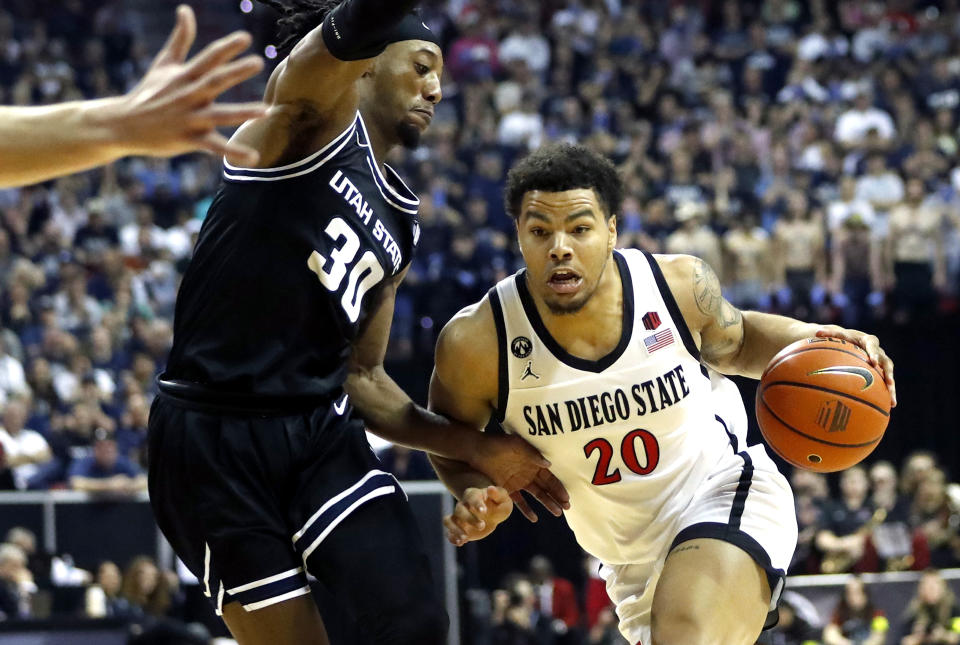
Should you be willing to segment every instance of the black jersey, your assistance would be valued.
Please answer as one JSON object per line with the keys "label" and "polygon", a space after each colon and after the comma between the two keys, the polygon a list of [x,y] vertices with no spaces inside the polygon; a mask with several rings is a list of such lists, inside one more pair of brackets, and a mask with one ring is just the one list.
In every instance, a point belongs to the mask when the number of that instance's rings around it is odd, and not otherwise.
{"label": "black jersey", "polygon": [[352,125],[317,153],[297,162],[277,168],[243,169],[225,164],[224,182],[211,205],[178,295],[174,325],[174,340],[165,378],[193,382],[218,391],[269,396],[325,397],[337,393],[346,376],[348,351],[365,316],[365,305],[374,300],[374,290],[408,265],[419,235],[417,219],[418,199],[389,166],[385,179],[371,149],[362,117],[358,114]]}

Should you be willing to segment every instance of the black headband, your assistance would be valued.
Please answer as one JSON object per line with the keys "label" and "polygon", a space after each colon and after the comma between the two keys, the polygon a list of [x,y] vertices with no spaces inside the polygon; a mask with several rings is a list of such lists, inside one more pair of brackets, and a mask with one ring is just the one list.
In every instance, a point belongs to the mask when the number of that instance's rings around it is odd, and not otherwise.
{"label": "black headband", "polygon": [[387,36],[387,41],[391,43],[409,40],[420,40],[430,42],[440,47],[440,43],[435,33],[429,28],[418,14],[414,13],[409,13],[397,25],[388,31]]}
{"label": "black headband", "polygon": [[[328,50],[337,58],[344,61],[372,58],[377,56],[392,43],[411,40],[421,40],[440,45],[436,36],[416,13],[408,13],[397,23],[385,28],[371,29],[368,20],[364,20],[360,17],[361,9],[356,2],[346,1],[328,14],[322,25],[322,35]],[[358,26],[358,21],[364,22]]]}

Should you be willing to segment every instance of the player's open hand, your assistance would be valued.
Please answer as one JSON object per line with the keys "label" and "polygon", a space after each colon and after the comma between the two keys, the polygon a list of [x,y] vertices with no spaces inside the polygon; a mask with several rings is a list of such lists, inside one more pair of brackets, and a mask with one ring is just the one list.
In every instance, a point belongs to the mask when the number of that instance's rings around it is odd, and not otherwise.
{"label": "player's open hand", "polygon": [[537,517],[519,495],[519,490],[525,490],[535,497],[549,511],[556,516],[560,516],[564,509],[569,508],[569,495],[561,482],[549,470],[550,462],[528,443],[516,436],[484,436],[480,437],[476,452],[471,462],[471,466],[488,476],[495,484],[506,489],[525,516],[531,521],[536,521]]}
{"label": "player's open hand", "polygon": [[894,363],[881,347],[877,337],[857,330],[847,329],[834,325],[825,325],[816,333],[817,337],[826,338],[830,337],[837,338],[853,343],[863,349],[867,354],[871,363],[884,377],[886,385],[891,396],[892,407],[896,407],[897,401],[894,377]]}
{"label": "player's open hand", "polygon": [[200,150],[226,156],[231,163],[246,165],[257,163],[257,153],[247,146],[231,143],[215,129],[219,126],[233,125],[265,115],[266,106],[262,102],[217,104],[213,101],[225,91],[259,73],[264,65],[262,58],[254,54],[232,60],[251,45],[251,35],[238,31],[216,40],[190,59],[186,58],[196,34],[196,21],[192,9],[185,5],[179,5],[176,25],[163,48],[157,55],[140,83],[126,95],[104,105],[104,123],[113,131],[122,155],[170,156]]}
{"label": "player's open hand", "polygon": [[482,539],[488,535],[512,513],[513,504],[507,491],[497,486],[489,486],[485,488],[468,488],[452,513],[443,519],[447,539],[455,546],[461,546],[467,542]]}

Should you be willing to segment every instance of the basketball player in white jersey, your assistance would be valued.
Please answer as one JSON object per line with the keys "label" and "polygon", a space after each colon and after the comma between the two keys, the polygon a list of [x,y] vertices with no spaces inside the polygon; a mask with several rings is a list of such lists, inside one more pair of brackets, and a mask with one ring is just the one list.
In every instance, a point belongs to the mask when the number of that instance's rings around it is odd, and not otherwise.
{"label": "basketball player in white jersey", "polygon": [[[617,609],[621,631],[632,645],[752,645],[764,626],[771,626],[797,536],[792,492],[761,445],[744,446],[746,416],[736,387],[711,370],[757,378],[774,354],[795,340],[815,336],[843,338],[864,348],[893,389],[893,367],[874,336],[833,326],[821,326],[757,312],[740,312],[722,298],[716,273],[700,259],[679,255],[652,256],[638,250],[616,250],[616,213],[624,190],[611,163],[582,147],[565,145],[542,148],[519,163],[509,174],[506,203],[515,221],[526,268],[496,285],[482,301],[462,311],[446,325],[439,340],[430,395],[432,409],[482,429],[493,414],[506,431],[525,438],[546,457],[571,496],[566,518],[581,545],[604,563],[601,573]],[[461,502],[444,521],[448,539],[456,545],[485,537],[510,514],[514,500],[526,515],[526,504],[460,463],[434,457],[439,475]]]}

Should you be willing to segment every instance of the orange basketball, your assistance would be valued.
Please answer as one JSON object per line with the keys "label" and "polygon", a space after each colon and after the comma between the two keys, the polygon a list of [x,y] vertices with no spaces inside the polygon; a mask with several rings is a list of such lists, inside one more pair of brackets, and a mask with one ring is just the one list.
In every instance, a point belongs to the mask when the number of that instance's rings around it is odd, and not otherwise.
{"label": "orange basketball", "polygon": [[831,472],[845,469],[859,462],[872,452],[883,436],[889,420],[891,398],[883,377],[870,363],[866,352],[854,344],[835,338],[810,338],[790,344],[774,357],[762,375],[756,398],[756,415],[763,436],[776,453],[795,466],[819,472]]}

